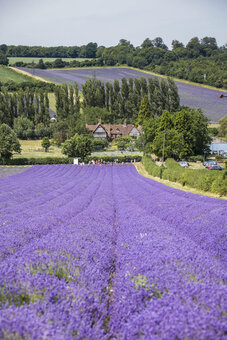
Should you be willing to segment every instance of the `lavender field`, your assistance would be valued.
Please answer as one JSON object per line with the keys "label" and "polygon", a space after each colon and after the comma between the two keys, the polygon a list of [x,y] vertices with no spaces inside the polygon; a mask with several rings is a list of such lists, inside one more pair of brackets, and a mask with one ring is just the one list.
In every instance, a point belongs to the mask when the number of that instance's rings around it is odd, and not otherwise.
{"label": "lavender field", "polygon": [[[57,83],[73,83],[75,80],[80,86],[84,84],[89,77],[95,77],[105,83],[108,81],[113,82],[115,78],[120,80],[125,77],[126,79],[130,78],[139,78],[142,76],[148,78],[153,78],[154,76],[148,73],[131,69],[126,67],[124,68],[110,68],[92,68],[88,69],[84,68],[80,69],[56,70],[47,70],[23,68],[18,68],[33,74]],[[176,82],[180,97],[180,104],[188,106],[196,109],[201,108],[203,112],[211,121],[215,122],[227,115],[227,104],[225,100],[219,98],[221,93],[220,91],[181,82]]]}
{"label": "lavender field", "polygon": [[227,336],[226,246],[227,202],[184,192],[140,176],[132,164],[121,165],[83,166],[63,165],[35,166],[19,174],[0,180],[0,339],[169,339],[223,339]]}

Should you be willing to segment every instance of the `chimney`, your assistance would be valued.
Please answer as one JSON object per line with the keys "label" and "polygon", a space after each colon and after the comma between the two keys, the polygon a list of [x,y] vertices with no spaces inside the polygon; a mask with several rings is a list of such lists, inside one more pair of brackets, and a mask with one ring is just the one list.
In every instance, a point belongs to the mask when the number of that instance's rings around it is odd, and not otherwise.
{"label": "chimney", "polygon": [[98,121],[98,124],[101,124],[101,117]]}
{"label": "chimney", "polygon": [[125,118],[123,125],[125,128],[127,125],[126,119]]}

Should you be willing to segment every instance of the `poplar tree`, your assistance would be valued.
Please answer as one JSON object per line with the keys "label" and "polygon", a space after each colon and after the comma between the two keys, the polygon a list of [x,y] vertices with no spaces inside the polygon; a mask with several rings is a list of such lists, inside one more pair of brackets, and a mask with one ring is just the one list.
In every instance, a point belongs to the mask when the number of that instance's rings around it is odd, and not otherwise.
{"label": "poplar tree", "polygon": [[175,111],[179,108],[180,102],[180,97],[179,97],[177,85],[175,83],[172,78],[168,78],[169,94],[169,109],[171,112]]}
{"label": "poplar tree", "polygon": [[146,94],[148,97],[148,88],[147,81],[145,77],[141,77],[140,80],[141,87],[141,91],[142,99]]}
{"label": "poplar tree", "polygon": [[74,112],[75,112],[77,116],[79,116],[81,104],[80,103],[80,99],[79,90],[78,83],[76,82],[74,82],[74,93],[75,99]]}
{"label": "poplar tree", "polygon": [[140,108],[138,115],[137,121],[137,125],[143,125],[143,124],[146,120],[150,118],[151,114],[151,110],[147,95],[146,94],[143,98],[141,103]]}

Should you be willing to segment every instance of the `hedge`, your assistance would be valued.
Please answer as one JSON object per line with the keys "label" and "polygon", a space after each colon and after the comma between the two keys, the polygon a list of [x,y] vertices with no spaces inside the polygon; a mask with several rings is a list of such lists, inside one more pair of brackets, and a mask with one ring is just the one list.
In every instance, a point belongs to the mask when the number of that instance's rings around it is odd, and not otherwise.
{"label": "hedge", "polygon": [[[4,165],[31,165],[40,164],[38,165],[47,164],[71,164],[73,163],[73,159],[72,158],[58,157],[41,157],[37,158],[16,158],[8,160],[7,161]],[[3,165],[2,159],[1,161],[0,159],[0,164]]]}
{"label": "hedge", "polygon": [[[50,164],[73,164],[73,158],[59,157],[41,157],[37,158],[14,158],[9,160],[3,164],[3,162],[0,158],[0,165],[33,165],[37,164],[41,165]],[[137,156],[130,156],[125,155],[119,156],[91,156],[93,155],[87,157],[86,161],[85,159],[85,164],[92,160],[97,161],[101,159],[106,162],[112,162],[116,161],[120,163],[124,162],[130,162],[135,160],[137,162],[141,161],[142,157],[142,156],[135,155]],[[79,161],[81,161],[80,158]]]}
{"label": "hedge", "polygon": [[[198,170],[194,170],[181,167],[175,160],[171,159],[167,159],[165,163],[165,167],[158,167],[155,163],[150,157],[147,156],[142,159],[143,163],[147,172],[153,176],[158,177],[174,182],[179,182],[184,186],[186,185],[198,189],[205,191],[209,191],[223,196],[227,194],[227,170],[223,171],[210,171],[206,169]],[[159,172],[157,168],[160,168]]]}

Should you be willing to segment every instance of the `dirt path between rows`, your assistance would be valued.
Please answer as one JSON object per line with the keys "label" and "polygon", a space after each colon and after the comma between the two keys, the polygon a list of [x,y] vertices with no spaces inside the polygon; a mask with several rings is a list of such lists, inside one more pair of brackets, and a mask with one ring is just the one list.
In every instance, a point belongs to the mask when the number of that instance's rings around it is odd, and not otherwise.
{"label": "dirt path between rows", "polygon": [[11,176],[22,172],[30,168],[32,166],[0,166],[0,178]]}

